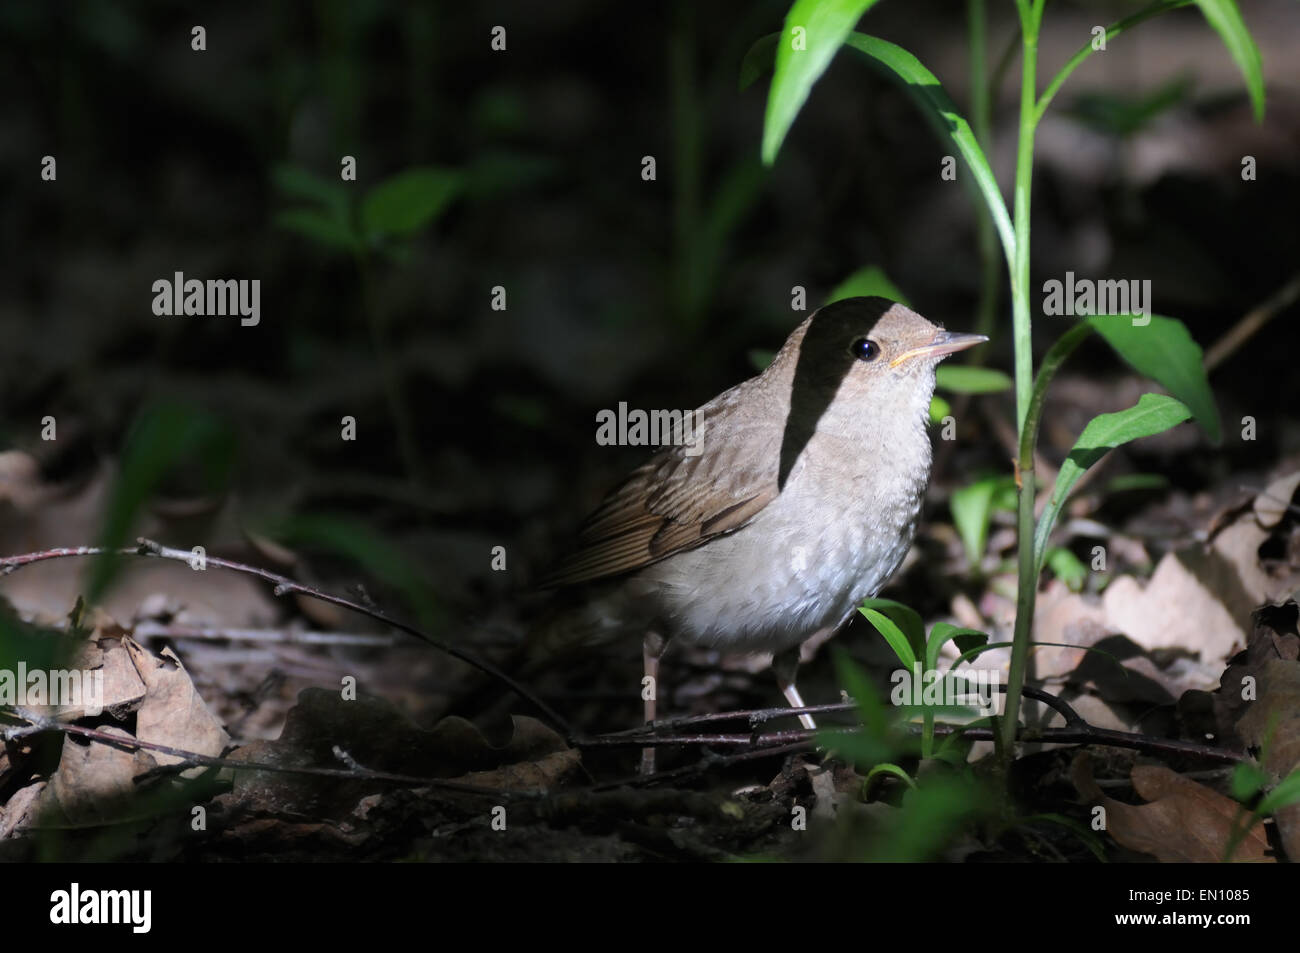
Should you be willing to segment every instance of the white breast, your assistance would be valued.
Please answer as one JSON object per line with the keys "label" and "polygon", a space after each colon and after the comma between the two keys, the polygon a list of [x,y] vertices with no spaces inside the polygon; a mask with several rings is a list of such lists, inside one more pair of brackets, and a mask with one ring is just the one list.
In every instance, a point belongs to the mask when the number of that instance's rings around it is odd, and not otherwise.
{"label": "white breast", "polygon": [[632,588],[653,603],[666,635],[692,643],[742,651],[778,651],[795,646],[822,627],[840,624],[862,601],[878,592],[900,565],[910,546],[928,478],[931,449],[924,421],[918,417],[916,431],[908,433],[904,446],[883,447],[859,431],[847,439],[831,439],[805,451],[804,459],[779,496],[742,529],[640,571]]}

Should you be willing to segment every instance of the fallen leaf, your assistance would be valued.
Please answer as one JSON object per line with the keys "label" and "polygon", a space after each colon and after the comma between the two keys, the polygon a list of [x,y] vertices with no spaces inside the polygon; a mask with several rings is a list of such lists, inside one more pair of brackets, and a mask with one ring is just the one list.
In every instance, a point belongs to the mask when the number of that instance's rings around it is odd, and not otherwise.
{"label": "fallen leaf", "polygon": [[[1092,777],[1088,755],[1080,752],[1072,766],[1072,778],[1079,793],[1090,802],[1105,807],[1105,830],[1120,844],[1130,849],[1155,856],[1159,861],[1168,863],[1189,862],[1214,863],[1223,861],[1234,821],[1243,812],[1240,804],[1161,765],[1136,765],[1130,774],[1137,794],[1151,803],[1132,805],[1105,796]],[[1262,826],[1256,825],[1245,836],[1232,857],[1233,862],[1277,862],[1267,855],[1268,845]]]}

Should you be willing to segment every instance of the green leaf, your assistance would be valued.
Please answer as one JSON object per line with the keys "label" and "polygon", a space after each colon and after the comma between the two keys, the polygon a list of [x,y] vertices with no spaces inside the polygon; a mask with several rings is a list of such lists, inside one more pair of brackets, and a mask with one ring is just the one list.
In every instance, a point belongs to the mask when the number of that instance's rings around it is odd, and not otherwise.
{"label": "green leaf", "polygon": [[1218,33],[1243,75],[1249,92],[1256,121],[1262,121],[1265,105],[1265,93],[1260,52],[1243,20],[1235,0],[1194,0],[1208,23]]}
{"label": "green leaf", "polygon": [[922,656],[925,643],[924,622],[918,612],[905,604],[889,599],[871,598],[862,602],[862,607],[875,610],[888,617],[899,627],[918,658]]}
{"label": "green leaf", "polygon": [[1268,775],[1255,764],[1248,762],[1239,762],[1236,767],[1230,779],[1230,788],[1232,796],[1238,800],[1243,802],[1251,800],[1268,782]]}
{"label": "green leaf", "polygon": [[295,516],[267,529],[269,536],[294,548],[311,547],[352,560],[370,576],[402,593],[415,612],[421,624],[427,627],[437,622],[437,608],[426,581],[415,567],[419,564],[389,540],[362,521],[346,516],[322,514]]}
{"label": "green leaf", "polygon": [[1045,557],[1045,563],[1055,576],[1059,579],[1073,592],[1081,591],[1085,583],[1088,571],[1086,566],[1069,549],[1062,547],[1054,547],[1049,549]]}
{"label": "green leaf", "polygon": [[883,762],[874,765],[863,779],[863,791],[873,777],[879,774],[889,774],[900,778],[911,789],[915,790],[918,786],[908,773],[898,765],[887,762]]}
{"label": "green leaf", "polygon": [[1173,79],[1150,94],[1131,95],[1124,91],[1118,92],[1098,91],[1082,93],[1069,107],[1066,114],[1094,129],[1120,138],[1131,136],[1148,126],[1164,113],[1190,100],[1193,84],[1187,77]]}
{"label": "green leaf", "polygon": [[324,179],[301,167],[285,163],[278,163],[272,169],[271,176],[274,187],[287,197],[318,206],[337,221],[343,222],[347,221],[350,197],[349,188],[340,181],[334,182]]}
{"label": "green leaf", "polygon": [[351,193],[341,182],[328,181],[303,168],[281,162],[272,169],[271,177],[275,188],[288,198],[308,203],[304,206],[278,211],[271,221],[276,227],[294,232],[322,246],[352,253],[358,246],[359,240],[353,228],[350,211]]}
{"label": "green leaf", "polygon": [[1169,485],[1169,480],[1165,476],[1158,474],[1133,473],[1120,475],[1107,481],[1102,490],[1103,495],[1107,495],[1138,491],[1150,491],[1166,489]]}
{"label": "green leaf", "polygon": [[[206,494],[220,493],[226,489],[238,454],[235,434],[221,419],[201,409],[176,403],[162,403],[146,407],[133,422],[127,435],[118,470],[108,495],[99,544],[107,549],[124,547],[145,504],[166,485],[169,478],[178,478],[185,491]],[[112,555],[98,556],[91,564],[86,596],[90,603],[98,602],[114,576],[120,562]]]}
{"label": "green leaf", "polygon": [[335,219],[325,212],[307,208],[298,208],[279,212],[274,215],[272,221],[275,226],[300,235],[324,247],[350,252],[356,251],[358,244],[358,239],[348,225]]}
{"label": "green leaf", "polygon": [[970,653],[975,653],[972,658],[977,656],[982,650],[990,645],[988,635],[977,632],[971,635],[957,633],[953,635],[953,639],[964,656]]}
{"label": "green leaf", "polygon": [[807,98],[813,85],[822,75],[856,23],[877,0],[796,0],[786,18],[777,46],[775,69],[766,110],[762,147],[763,162],[769,166],[773,163],[784,139]]}
{"label": "green leaf", "polygon": [[773,68],[777,44],[781,35],[780,33],[773,33],[764,36],[755,41],[744,55],[740,65],[738,83],[738,91],[744,91],[764,73]]}
{"label": "green leaf", "polygon": [[881,268],[874,266],[866,266],[854,272],[838,285],[827,297],[825,304],[830,304],[847,298],[862,296],[869,297],[878,296],[910,306],[907,299]]}
{"label": "green leaf", "polygon": [[907,637],[893,620],[877,610],[864,607],[859,610],[886,640],[908,672],[913,672],[917,661],[917,655]]}
{"label": "green leaf", "polygon": [[1269,815],[1285,807],[1300,803],[1300,770],[1293,772],[1279,782],[1260,802],[1256,809],[1256,813],[1260,815]]}
{"label": "green leaf", "polygon": [[1085,471],[1112,449],[1130,441],[1163,432],[1190,418],[1191,413],[1187,406],[1172,397],[1144,393],[1135,406],[1116,413],[1098,415],[1089,422],[1061,467],[1050,499],[1038,522],[1035,535],[1035,562],[1041,568],[1046,550],[1046,543],[1052,527],[1072,488]]}
{"label": "green leaf", "polygon": [[[42,671],[47,672],[68,667],[74,658],[81,653],[86,639],[67,629],[58,629],[45,625],[36,625],[23,621],[7,600],[0,600],[0,671],[13,680],[11,686],[21,691],[27,684],[14,678],[18,663],[24,663],[29,672]],[[7,691],[3,694],[8,704],[19,700]]]}
{"label": "green leaf", "polygon": [[[1218,442],[1221,434],[1219,415],[1203,364],[1203,352],[1180,320],[1162,316],[1115,315],[1089,317],[1086,322],[1128,363],[1138,372],[1155,380],[1189,408],[1197,421],[1213,441]],[[1134,324],[1134,319],[1150,323]]]}
{"label": "green leaf", "polygon": [[469,197],[483,197],[500,200],[511,192],[525,191],[553,176],[559,168],[559,162],[550,158],[506,151],[495,151],[482,154],[465,170],[462,194]]}
{"label": "green leaf", "polygon": [[460,172],[434,167],[418,167],[403,171],[379,184],[368,192],[361,206],[361,225],[366,236],[372,239],[387,236],[406,236],[418,231],[435,219],[462,189],[464,178]]}
{"label": "green leaf", "polygon": [[902,799],[902,810],[893,817],[879,838],[873,841],[869,853],[862,859],[882,863],[907,863],[933,859],[943,846],[970,824],[966,818],[992,810],[987,790],[977,786],[971,775],[946,775],[936,772],[925,778],[922,786],[915,790],[908,790]]}
{"label": "green leaf", "polygon": [[959,647],[963,650],[961,655],[950,666],[949,671],[954,670],[964,662],[969,662],[983,654],[992,650],[1012,647],[1013,642],[1005,642],[977,644],[968,647],[959,642]]}
{"label": "green leaf", "polygon": [[997,476],[979,480],[952,493],[949,502],[955,526],[963,543],[968,561],[977,566],[984,551],[995,497],[1009,483],[1014,487],[1014,479],[1008,476]]}
{"label": "green leaf", "polygon": [[936,369],[936,386],[948,391],[965,394],[983,394],[1001,392],[1009,390],[1013,387],[1013,380],[1005,373],[994,369],[967,365],[943,364]]}
{"label": "green leaf", "polygon": [[766,369],[772,362],[776,356],[776,352],[772,350],[755,348],[748,351],[747,356],[752,366],[760,372]]}
{"label": "green leaf", "polygon": [[855,32],[848,37],[847,44],[885,67],[906,85],[907,90],[964,158],[997,228],[1006,259],[1011,262],[1015,257],[1015,235],[1009,214],[996,180],[974,133],[934,75],[910,52],[885,40]]}
{"label": "green leaf", "polygon": [[926,646],[926,670],[933,670],[937,665],[938,658],[944,644],[951,640],[957,640],[959,647],[964,644],[969,647],[973,644],[984,645],[989,640],[986,634],[973,629],[956,626],[950,623],[938,622],[932,628]]}
{"label": "green leaf", "polygon": [[[858,707],[858,714],[862,720],[862,733],[858,736],[874,743],[878,748],[862,760],[868,763],[875,763],[893,757],[893,745],[889,744],[889,719],[879,695],[861,669],[855,665],[842,646],[831,645],[831,656],[835,663],[835,670],[845,691]],[[834,746],[845,737],[844,733],[818,732],[819,744]],[[835,743],[827,741],[828,736],[837,738]]]}
{"label": "green leaf", "polygon": [[938,395],[934,395],[931,399],[929,414],[930,423],[936,426],[942,423],[945,417],[949,416],[951,412],[951,406],[947,401]]}

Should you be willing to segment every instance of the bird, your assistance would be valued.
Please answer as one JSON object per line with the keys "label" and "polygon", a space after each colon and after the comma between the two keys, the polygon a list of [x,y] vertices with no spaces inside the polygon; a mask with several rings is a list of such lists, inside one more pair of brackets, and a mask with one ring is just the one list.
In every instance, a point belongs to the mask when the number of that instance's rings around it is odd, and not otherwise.
{"label": "bird", "polygon": [[[795,682],[801,643],[844,625],[863,601],[877,594],[901,564],[913,540],[931,469],[930,407],[937,365],[944,357],[988,340],[982,335],[947,332],[904,305],[881,297],[851,297],[823,306],[794,328],[767,368],[696,409],[694,444],[665,446],[627,476],[580,526],[575,544],[541,576],[539,587],[577,591],[577,598],[539,627],[529,644],[528,655],[539,659],[559,652],[641,638],[646,684],[657,685],[659,658],[670,641],[742,654],[771,653],[778,684],[790,707],[805,708]],[[655,721],[657,691],[644,692],[646,722]],[[654,770],[653,748],[643,750],[641,771]],[[805,712],[800,721],[810,729],[816,722]]]}

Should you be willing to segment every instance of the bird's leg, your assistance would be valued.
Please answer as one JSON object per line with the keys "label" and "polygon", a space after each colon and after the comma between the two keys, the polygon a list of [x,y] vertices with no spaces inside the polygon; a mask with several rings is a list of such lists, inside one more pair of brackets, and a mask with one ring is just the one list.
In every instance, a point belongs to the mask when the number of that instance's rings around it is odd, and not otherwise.
{"label": "bird's leg", "polygon": [[[801,708],[806,707],[795,685],[795,678],[800,659],[800,645],[795,646],[774,656],[771,666],[781,690],[791,708]],[[815,730],[817,726],[811,714],[803,713],[797,716],[805,729]]]}
{"label": "bird's leg", "polygon": [[[656,717],[659,674],[659,661],[666,647],[666,639],[651,630],[646,632],[643,647],[644,677],[642,684],[642,697],[644,701],[644,716],[647,724],[652,723]],[[656,748],[652,746],[642,749],[640,773],[645,776],[654,773],[656,762]]]}

